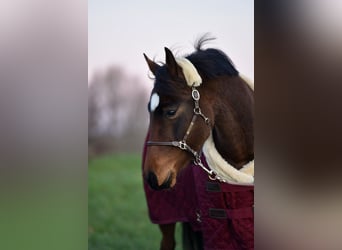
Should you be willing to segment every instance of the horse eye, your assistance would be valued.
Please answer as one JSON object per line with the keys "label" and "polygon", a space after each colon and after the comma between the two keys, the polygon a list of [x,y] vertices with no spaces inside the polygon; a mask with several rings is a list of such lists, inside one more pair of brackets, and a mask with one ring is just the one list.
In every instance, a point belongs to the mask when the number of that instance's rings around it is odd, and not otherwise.
{"label": "horse eye", "polygon": [[166,112],[166,116],[169,118],[173,117],[176,113],[176,110],[169,110]]}

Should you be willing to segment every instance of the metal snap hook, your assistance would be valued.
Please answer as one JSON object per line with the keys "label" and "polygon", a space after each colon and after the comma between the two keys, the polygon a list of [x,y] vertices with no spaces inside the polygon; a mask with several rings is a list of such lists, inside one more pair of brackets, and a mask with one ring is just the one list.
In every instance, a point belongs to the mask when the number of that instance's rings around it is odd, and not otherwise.
{"label": "metal snap hook", "polygon": [[218,178],[218,177],[216,173],[214,172],[210,173],[212,174],[208,174],[209,179],[214,181],[219,179]]}

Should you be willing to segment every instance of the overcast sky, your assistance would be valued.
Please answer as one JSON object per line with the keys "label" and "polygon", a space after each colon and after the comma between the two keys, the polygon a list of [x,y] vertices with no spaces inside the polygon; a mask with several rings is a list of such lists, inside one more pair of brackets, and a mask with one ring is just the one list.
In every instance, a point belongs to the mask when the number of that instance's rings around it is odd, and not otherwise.
{"label": "overcast sky", "polygon": [[164,46],[177,50],[180,55],[192,52],[195,39],[201,34],[209,32],[218,39],[212,42],[212,47],[220,48],[230,57],[240,72],[254,80],[254,0],[223,0],[203,1],[197,0],[183,1],[179,0],[163,1],[152,0],[148,1],[128,0],[122,1],[100,0],[88,0],[88,76],[90,80],[95,71],[101,71],[111,65],[121,66],[126,72],[136,76],[148,82],[147,74],[148,70],[142,54],[146,53],[149,57],[164,61]]}

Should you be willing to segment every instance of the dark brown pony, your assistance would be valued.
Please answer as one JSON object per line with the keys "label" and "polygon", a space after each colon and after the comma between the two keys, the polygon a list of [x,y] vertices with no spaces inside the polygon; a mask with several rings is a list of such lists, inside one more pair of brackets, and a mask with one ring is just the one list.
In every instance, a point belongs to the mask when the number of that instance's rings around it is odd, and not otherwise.
{"label": "dark brown pony", "polygon": [[[239,74],[228,57],[222,51],[215,49],[202,49],[203,45],[207,39],[203,38],[197,43],[195,52],[185,57],[193,64],[202,80],[201,85],[195,88],[189,87],[186,77],[173,54],[169,49],[165,48],[166,57],[164,65],[159,65],[145,56],[149,68],[155,77],[155,81],[149,105],[150,118],[149,135],[143,170],[144,176],[149,185],[155,190],[166,189],[174,187],[178,173],[192,161],[198,162],[202,147],[210,134],[212,134],[216,149],[226,161],[237,169],[241,169],[244,165],[254,159],[254,134],[253,130],[254,118],[253,110],[254,104],[253,90]],[[160,226],[163,234],[162,249],[174,249],[174,224]],[[200,97],[196,104],[194,93],[194,89],[199,92]],[[184,141],[185,145],[181,145],[176,143]]]}

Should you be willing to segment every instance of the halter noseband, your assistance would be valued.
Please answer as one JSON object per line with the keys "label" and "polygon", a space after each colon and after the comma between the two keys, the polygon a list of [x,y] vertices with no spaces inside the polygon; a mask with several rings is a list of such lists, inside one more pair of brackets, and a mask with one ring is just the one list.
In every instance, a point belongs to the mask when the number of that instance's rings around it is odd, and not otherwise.
{"label": "halter noseband", "polygon": [[182,140],[180,141],[159,142],[155,141],[147,141],[146,144],[148,146],[172,146],[191,153],[194,157],[194,163],[202,168],[208,173],[209,177],[213,179],[217,179],[218,175],[214,171],[209,169],[204,166],[201,160],[201,151],[198,152],[190,147],[187,143],[186,141],[189,135],[198,116],[202,117],[205,123],[210,127],[210,119],[202,113],[201,109],[199,106],[200,95],[198,90],[193,86],[192,89],[192,93],[191,95],[194,102],[193,116],[189,126]]}

